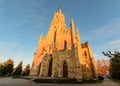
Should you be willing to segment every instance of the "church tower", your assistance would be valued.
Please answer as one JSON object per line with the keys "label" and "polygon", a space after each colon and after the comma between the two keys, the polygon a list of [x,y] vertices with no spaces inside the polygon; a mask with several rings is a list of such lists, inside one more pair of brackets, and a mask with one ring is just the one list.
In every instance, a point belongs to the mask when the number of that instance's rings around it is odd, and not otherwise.
{"label": "church tower", "polygon": [[42,35],[40,35],[40,39],[39,40],[37,49],[34,55],[33,61],[31,69],[30,74],[31,75],[42,77],[63,77],[68,78],[85,79],[90,79],[97,76],[95,64],[91,49],[90,50],[90,46],[88,42],[84,43],[81,43],[80,38],[80,33],[76,27],[75,26],[73,19],[71,19],[70,23],[70,27],[67,27],[65,21],[65,17],[62,11],[62,8],[60,7],[57,12],[55,12],[47,34],[45,37],[42,37]]}

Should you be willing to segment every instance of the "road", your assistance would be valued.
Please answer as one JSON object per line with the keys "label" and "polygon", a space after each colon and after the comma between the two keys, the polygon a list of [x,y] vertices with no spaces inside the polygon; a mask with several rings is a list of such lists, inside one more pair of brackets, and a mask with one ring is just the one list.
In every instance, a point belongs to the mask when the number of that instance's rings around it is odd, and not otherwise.
{"label": "road", "polygon": [[0,86],[119,86],[117,84],[112,81],[108,79],[106,79],[102,82],[104,83],[96,84],[63,84],[49,83],[35,83],[29,80],[22,79],[16,78],[17,79],[7,78],[0,78]]}

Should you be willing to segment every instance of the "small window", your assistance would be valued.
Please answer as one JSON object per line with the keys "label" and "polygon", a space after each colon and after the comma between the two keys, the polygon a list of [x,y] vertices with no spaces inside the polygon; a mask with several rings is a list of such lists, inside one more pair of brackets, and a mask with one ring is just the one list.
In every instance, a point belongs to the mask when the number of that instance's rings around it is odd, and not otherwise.
{"label": "small window", "polygon": [[67,48],[67,41],[65,39],[64,44],[64,50],[68,49]]}
{"label": "small window", "polygon": [[86,58],[87,56],[87,52],[85,50],[84,54]]}

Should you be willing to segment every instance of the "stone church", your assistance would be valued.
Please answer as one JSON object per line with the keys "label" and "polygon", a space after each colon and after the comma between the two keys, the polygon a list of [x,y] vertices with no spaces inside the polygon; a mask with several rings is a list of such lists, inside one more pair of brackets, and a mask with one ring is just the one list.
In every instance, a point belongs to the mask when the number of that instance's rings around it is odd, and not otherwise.
{"label": "stone church", "polygon": [[80,37],[80,33],[78,30],[78,28],[75,28],[74,22],[71,18],[70,27],[67,27],[65,21],[65,17],[63,13],[61,8],[58,8],[58,11],[54,13],[54,16],[47,34],[45,37],[42,37],[42,35],[40,35],[40,39],[39,40],[37,49],[34,55],[33,61],[30,73],[31,76],[51,77],[72,78],[86,80],[93,79],[91,78],[97,77],[97,71],[96,66],[92,52],[92,51],[88,42],[82,43],[81,44]]}

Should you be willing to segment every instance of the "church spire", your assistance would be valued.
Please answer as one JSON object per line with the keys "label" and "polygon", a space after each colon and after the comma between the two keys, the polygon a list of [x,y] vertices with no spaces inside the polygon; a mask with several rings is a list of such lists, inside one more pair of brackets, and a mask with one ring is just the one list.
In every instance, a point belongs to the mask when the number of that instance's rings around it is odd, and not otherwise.
{"label": "church spire", "polygon": [[60,6],[58,9],[58,13],[62,13],[62,8]]}
{"label": "church spire", "polygon": [[42,39],[42,34],[41,32],[38,44],[38,47],[41,43]]}
{"label": "church spire", "polygon": [[71,33],[71,47],[73,50],[74,46],[74,38],[75,32],[74,28],[75,28],[73,19],[72,18],[70,23]]}
{"label": "church spire", "polygon": [[65,17],[63,13],[62,14],[62,9],[63,8],[59,7],[57,12],[55,12],[53,19],[50,26],[50,29],[54,29],[61,30],[61,29],[65,30],[66,28]]}
{"label": "church spire", "polygon": [[76,36],[80,42],[80,33],[77,27],[76,30]]}
{"label": "church spire", "polygon": [[75,34],[75,29],[74,31],[75,28],[73,19],[71,19],[70,26],[72,34]]}

